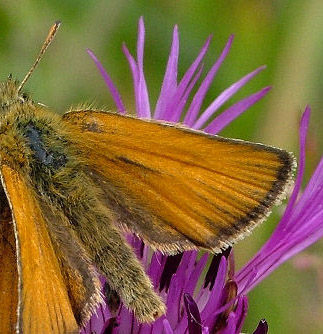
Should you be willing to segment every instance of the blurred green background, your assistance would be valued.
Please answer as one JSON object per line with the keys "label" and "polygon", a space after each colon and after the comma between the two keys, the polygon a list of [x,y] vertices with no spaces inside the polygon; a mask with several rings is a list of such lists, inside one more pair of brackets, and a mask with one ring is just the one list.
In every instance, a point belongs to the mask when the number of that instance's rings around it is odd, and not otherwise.
{"label": "blurred green background", "polygon": [[[235,96],[227,105],[267,85],[274,86],[268,96],[230,125],[222,134],[227,136],[263,142],[285,148],[298,154],[298,122],[306,104],[310,104],[313,110],[308,143],[307,178],[317,163],[323,150],[323,116],[323,0],[317,0],[261,0],[206,0],[202,1],[184,0],[143,0],[33,1],[15,1],[2,1],[0,5],[0,62],[2,66],[2,81],[12,72],[14,77],[22,79],[32,63],[51,24],[59,18],[63,23],[57,37],[26,87],[35,99],[62,113],[71,106],[84,102],[94,102],[97,106],[115,109],[114,105],[92,61],[84,50],[90,47],[102,62],[120,90],[128,110],[134,110],[131,74],[120,48],[124,40],[134,54],[135,49],[138,19],[143,14],[146,26],[145,70],[153,107],[158,94],[168,54],[174,23],[179,25],[181,47],[180,51],[179,76],[188,68],[209,33],[215,35],[205,62],[205,69],[209,67],[219,54],[230,34],[235,33],[235,40],[232,48],[207,96],[205,107],[220,92],[244,75],[264,63],[268,67]],[[295,260],[288,262],[277,270],[250,294],[250,309],[243,332],[251,333],[261,318],[266,318],[270,327],[270,333],[323,333],[323,280],[322,243],[318,243]],[[282,208],[278,208],[271,219],[235,248],[238,266],[242,265],[260,247],[276,224]],[[299,269],[298,263],[311,253],[307,268]]]}

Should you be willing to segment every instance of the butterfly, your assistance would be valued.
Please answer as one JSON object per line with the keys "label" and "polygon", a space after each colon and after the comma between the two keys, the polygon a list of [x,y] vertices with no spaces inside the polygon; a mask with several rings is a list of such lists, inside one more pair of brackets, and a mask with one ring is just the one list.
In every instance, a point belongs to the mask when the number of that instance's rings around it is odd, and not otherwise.
{"label": "butterfly", "polygon": [[35,103],[22,89],[55,35],[59,26],[57,21],[50,31],[35,63],[21,83],[10,78],[0,84],[0,292],[0,333],[50,334],[78,333],[102,301],[99,275],[105,276],[112,288],[140,322],[151,322],[166,312],[164,302],[155,292],[142,266],[125,240],[124,231],[133,232],[154,249],[169,255],[193,249],[201,249],[218,253],[245,236],[269,214],[271,207],[283,198],[291,182],[294,159],[291,154],[283,150],[259,144],[213,136],[175,124],[161,123],[94,109],[71,110],[62,116],[55,114],[43,105]]}

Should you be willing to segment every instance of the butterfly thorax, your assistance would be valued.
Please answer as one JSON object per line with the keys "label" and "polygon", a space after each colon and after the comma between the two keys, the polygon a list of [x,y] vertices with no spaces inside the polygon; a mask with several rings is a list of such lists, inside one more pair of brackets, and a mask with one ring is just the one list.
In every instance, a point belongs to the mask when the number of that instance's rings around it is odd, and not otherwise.
{"label": "butterfly thorax", "polygon": [[66,155],[66,140],[64,140],[64,130],[58,127],[59,117],[43,107],[36,104],[25,95],[18,95],[15,83],[9,81],[4,83],[0,83],[0,102],[1,106],[0,115],[0,134],[1,140],[0,157],[3,162],[6,161],[9,165],[16,166],[20,168],[27,168],[32,167],[33,163],[37,165],[39,163],[50,168],[57,168],[63,163],[58,161],[67,160],[62,158],[62,155]]}

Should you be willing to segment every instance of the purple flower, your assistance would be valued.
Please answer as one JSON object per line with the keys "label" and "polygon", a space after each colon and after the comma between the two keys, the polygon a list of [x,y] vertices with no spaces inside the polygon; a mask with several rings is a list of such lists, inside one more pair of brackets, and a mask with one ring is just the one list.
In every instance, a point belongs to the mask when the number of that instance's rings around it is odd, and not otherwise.
{"label": "purple flower", "polygon": [[238,272],[235,278],[239,288],[239,293],[244,294],[248,292],[280,265],[288,259],[312,244],[323,236],[323,157],[302,194],[299,194],[303,178],[305,163],[305,151],[306,137],[311,109],[307,106],[301,120],[300,131],[300,154],[298,171],[294,189],[282,218],[275,230],[269,239],[255,256]]}
{"label": "purple flower", "polygon": [[[156,252],[152,254],[148,247],[135,237],[130,236],[129,240],[142,262],[156,289],[164,299],[167,306],[167,314],[151,325],[139,324],[131,313],[117,300],[117,305],[111,305],[111,301],[107,301],[107,307],[100,306],[96,313],[91,319],[82,333],[110,334],[158,334],[179,334],[186,333],[191,334],[208,333],[239,334],[248,310],[248,301],[245,294],[280,264],[321,237],[323,233],[323,159],[320,163],[302,196],[297,200],[303,175],[305,159],[305,141],[310,111],[308,106],[302,118],[300,130],[301,144],[300,165],[294,190],[283,217],[272,236],[254,258],[236,274],[234,270],[234,259],[233,252],[229,250],[214,256],[206,254],[200,257],[195,250],[168,257]],[[180,121],[185,111],[184,123],[191,128],[200,129],[215,135],[268,92],[270,88],[266,87],[234,104],[212,120],[213,116],[223,104],[252,78],[265,67],[261,67],[247,75],[221,93],[205,110],[201,110],[202,103],[214,77],[229,51],[233,39],[231,35],[221,54],[196,90],[189,105],[187,102],[202,74],[203,65],[202,61],[208,49],[211,39],[207,39],[200,52],[181,80],[177,80],[177,71],[179,51],[178,28],[174,28],[172,45],[159,97],[152,114],[143,66],[144,37],[145,33],[142,17],[139,22],[137,50],[137,60],[132,56],[124,44],[123,51],[129,63],[133,78],[137,116],[143,118],[152,118],[175,122]],[[88,50],[104,79],[120,113],[125,113],[126,108],[118,91],[107,73],[92,52]],[[267,322],[261,320],[253,334],[265,334],[268,330]]]}
{"label": "purple flower", "polygon": [[[133,314],[120,304],[116,313],[112,313],[108,307],[100,306],[95,315],[91,319],[83,333],[112,334],[146,334],[150,333],[155,334],[159,333],[172,334],[178,333],[199,334],[215,333],[232,334],[240,333],[248,308],[247,296],[237,296],[237,286],[233,279],[233,256],[228,249],[224,254],[212,255],[204,254],[201,258],[195,250],[174,256],[165,256],[155,251],[150,259],[150,249],[134,236],[129,236],[128,240],[145,266],[146,271],[153,283],[154,287],[164,299],[167,306],[167,314],[156,321],[151,325],[139,324]],[[254,333],[267,334],[267,325],[265,321],[261,321]],[[200,289],[197,289],[197,284],[208,262],[212,262],[203,278],[203,283]]]}
{"label": "purple flower", "polygon": [[[267,87],[241,100],[224,111],[206,126],[205,125],[219,109],[228,100],[251,79],[266,67],[262,66],[248,74],[221,93],[205,110],[201,110],[202,103],[209,88],[218,70],[229,52],[233,39],[233,34],[229,39],[221,54],[204,78],[192,98],[192,102],[188,105],[187,100],[192,95],[192,91],[196,84],[202,73],[203,66],[202,62],[211,41],[211,37],[208,38],[194,61],[178,84],[177,73],[179,50],[179,39],[177,26],[175,26],[173,33],[173,39],[169,57],[159,97],[156,104],[153,114],[152,114],[150,101],[143,68],[144,40],[145,32],[143,18],[140,18],[139,22],[137,48],[137,61],[129,52],[125,44],[123,46],[123,51],[128,61],[132,73],[134,85],[136,112],[137,116],[141,118],[151,118],[175,122],[179,122],[185,110],[187,110],[183,123],[188,126],[195,129],[204,129],[207,133],[215,134],[219,132],[238,116],[263,97],[271,88]],[[120,113],[124,114],[126,109],[123,103],[120,95],[112,80],[90,49],[88,52],[96,64],[99,70],[102,75]]]}

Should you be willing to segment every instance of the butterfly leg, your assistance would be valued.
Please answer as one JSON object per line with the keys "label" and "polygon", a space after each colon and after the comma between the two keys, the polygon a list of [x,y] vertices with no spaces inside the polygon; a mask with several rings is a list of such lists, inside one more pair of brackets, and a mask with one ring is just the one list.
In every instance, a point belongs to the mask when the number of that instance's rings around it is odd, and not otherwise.
{"label": "butterfly leg", "polygon": [[141,265],[137,259],[134,253],[123,237],[115,227],[109,226],[109,233],[105,234],[106,241],[105,247],[101,247],[100,251],[95,254],[94,261],[99,268],[106,276],[111,286],[119,293],[122,300],[135,314],[139,321],[144,322],[151,322],[161,315],[165,313],[165,307],[159,296],[153,291],[153,287],[149,279],[146,275]]}
{"label": "butterfly leg", "polygon": [[135,313],[135,315],[140,322],[151,322],[166,312],[166,308],[160,297],[154,292],[152,284],[145,273],[143,268],[133,251],[119,230],[106,215],[100,215],[96,214],[96,218],[92,220],[92,224],[87,224],[87,227],[78,231],[79,235],[95,265],[106,277],[112,289],[116,290],[119,295],[126,306]]}

